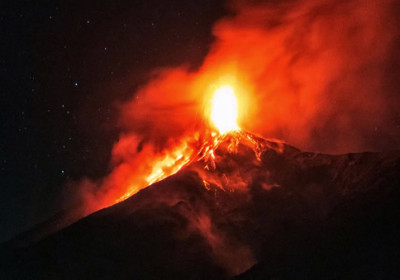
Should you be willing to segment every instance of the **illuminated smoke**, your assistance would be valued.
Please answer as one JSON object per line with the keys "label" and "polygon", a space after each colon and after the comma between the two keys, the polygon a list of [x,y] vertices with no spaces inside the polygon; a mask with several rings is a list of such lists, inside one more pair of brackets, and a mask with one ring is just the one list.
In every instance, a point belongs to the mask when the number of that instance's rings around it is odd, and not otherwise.
{"label": "illuminated smoke", "polygon": [[235,15],[221,19],[215,25],[213,31],[216,39],[202,66],[196,71],[188,71],[184,67],[158,70],[151,81],[134,94],[133,100],[123,106],[122,122],[126,130],[140,136],[145,141],[152,142],[161,147],[171,139],[175,139],[199,129],[205,116],[210,114],[207,108],[215,90],[224,85],[233,87],[239,103],[238,123],[240,127],[267,137],[280,139],[305,150],[338,153],[400,148],[400,114],[397,106],[400,100],[398,92],[399,85],[400,61],[398,53],[399,41],[399,2],[394,0],[373,1],[353,0],[349,1],[323,0],[303,1],[233,1],[230,6]]}
{"label": "illuminated smoke", "polygon": [[399,105],[398,82],[396,86],[386,77],[391,71],[400,74],[398,54],[394,55],[399,47],[399,2],[390,0],[378,1],[361,1],[312,0],[308,1],[236,1],[231,5],[236,12],[235,16],[221,20],[215,25],[214,30],[217,40],[204,65],[205,72],[224,68],[248,85],[246,92],[251,103],[246,110],[246,116],[239,120],[240,126],[268,137],[275,137],[307,150],[337,153],[400,148],[400,142],[400,114],[392,102]]}
{"label": "illuminated smoke", "polygon": [[[207,139],[212,132],[211,116],[212,112],[211,100],[215,91],[222,86],[227,85],[234,89],[238,104],[237,125],[246,130],[271,138],[281,139],[293,145],[307,150],[335,153],[393,149],[400,147],[399,81],[400,57],[397,52],[399,45],[399,2],[395,0],[368,1],[362,0],[306,0],[302,1],[233,1],[230,6],[234,15],[222,19],[215,24],[213,31],[215,41],[202,66],[197,71],[189,71],[184,67],[160,69],[154,72],[151,80],[132,95],[132,100],[121,105],[121,124],[123,131],[112,152],[112,169],[109,175],[97,181],[83,180],[78,186],[79,199],[82,205],[82,216],[125,199],[152,183],[176,172],[192,160],[202,146],[202,139]],[[214,245],[219,243],[210,221],[202,219],[195,223]],[[221,133],[233,129],[236,125],[236,119],[234,124],[230,123],[227,129],[222,128]],[[221,247],[216,246],[217,255],[222,256]],[[242,183],[247,180],[234,180]]]}

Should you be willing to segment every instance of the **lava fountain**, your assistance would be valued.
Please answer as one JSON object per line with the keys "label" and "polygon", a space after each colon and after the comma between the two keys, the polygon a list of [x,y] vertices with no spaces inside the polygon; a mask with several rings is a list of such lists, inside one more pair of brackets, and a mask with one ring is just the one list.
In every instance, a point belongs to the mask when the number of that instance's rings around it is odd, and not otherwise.
{"label": "lava fountain", "polygon": [[230,131],[238,130],[237,120],[238,112],[238,104],[237,99],[231,86],[226,85],[222,86],[215,91],[212,103],[211,119],[216,127],[219,129],[220,134],[224,134]]}
{"label": "lava fountain", "polygon": [[[239,100],[235,94],[235,87],[227,83],[223,83],[215,89],[212,95],[208,95],[205,90],[203,97],[209,99],[206,108],[201,108],[204,112],[201,126],[175,139],[161,149],[157,149],[151,144],[141,143],[135,136],[125,137],[117,143],[113,150],[113,156],[122,163],[113,168],[112,172],[99,183],[86,183],[90,187],[87,194],[83,194],[84,202],[81,216],[85,216],[103,208],[108,207],[125,200],[134,195],[141,190],[176,173],[194,162],[199,162],[205,172],[216,169],[216,151],[222,143],[228,143],[228,149],[229,153],[235,153],[240,142],[252,148],[258,158],[260,153],[266,148],[254,135],[241,129],[237,123],[239,112]],[[93,186],[97,187],[98,191],[93,195]],[[206,180],[206,173],[202,177]],[[83,190],[89,189],[82,186]]]}
{"label": "lava fountain", "polygon": [[[209,117],[211,120],[211,125],[205,127],[205,132],[198,138],[196,131],[194,134],[182,139],[182,144],[174,146],[164,152],[162,156],[151,156],[144,159],[149,161],[149,168],[132,176],[130,180],[125,184],[128,186],[118,186],[119,191],[117,196],[107,200],[107,206],[120,202],[128,198],[144,188],[165,178],[174,174],[192,162],[202,160],[213,166],[214,158],[215,160],[214,152],[224,138],[228,133],[241,130],[237,124],[238,110],[238,102],[232,86],[224,85],[215,90],[211,103],[211,113]],[[219,133],[213,131],[212,125],[215,126]]]}

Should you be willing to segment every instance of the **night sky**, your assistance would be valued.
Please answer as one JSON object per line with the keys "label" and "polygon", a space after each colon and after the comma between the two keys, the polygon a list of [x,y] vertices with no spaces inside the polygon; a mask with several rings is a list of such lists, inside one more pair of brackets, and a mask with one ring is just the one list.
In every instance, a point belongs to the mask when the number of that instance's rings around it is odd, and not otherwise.
{"label": "night sky", "polygon": [[139,85],[145,82],[152,69],[165,66],[189,65],[194,68],[200,65],[213,39],[211,32],[212,24],[227,12],[222,1],[204,0],[191,1],[185,0],[163,1],[159,0],[113,1],[11,1],[7,4],[2,1],[0,9],[1,55],[1,78],[0,187],[0,241],[5,241],[55,214],[63,200],[63,192],[65,184],[83,177],[100,178],[108,171],[111,146],[119,137],[117,105],[132,96]]}

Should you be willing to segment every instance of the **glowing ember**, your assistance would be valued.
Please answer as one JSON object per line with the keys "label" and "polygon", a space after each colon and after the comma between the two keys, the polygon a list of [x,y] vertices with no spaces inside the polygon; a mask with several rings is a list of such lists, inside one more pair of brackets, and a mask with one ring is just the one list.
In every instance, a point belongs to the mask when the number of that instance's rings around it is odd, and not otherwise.
{"label": "glowing ember", "polygon": [[238,126],[236,122],[238,113],[238,105],[237,100],[232,87],[228,86],[222,86],[215,91],[212,103],[211,119],[221,134],[223,134],[233,130],[237,130]]}

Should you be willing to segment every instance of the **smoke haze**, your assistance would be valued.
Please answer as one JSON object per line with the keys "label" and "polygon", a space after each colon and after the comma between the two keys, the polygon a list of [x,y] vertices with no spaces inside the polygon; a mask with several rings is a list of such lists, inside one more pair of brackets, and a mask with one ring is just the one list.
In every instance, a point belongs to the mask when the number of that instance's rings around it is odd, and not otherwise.
{"label": "smoke haze", "polygon": [[124,194],[133,194],[148,185],[147,177],[154,172],[155,164],[169,158],[178,159],[180,154],[190,157],[196,148],[194,144],[210,124],[208,116],[211,95],[218,86],[229,84],[234,88],[239,101],[239,124],[241,128],[268,138],[277,138],[304,150],[329,153],[341,153],[400,149],[399,76],[400,72],[399,39],[399,2],[394,0],[368,1],[307,0],[303,1],[233,1],[228,5],[233,14],[218,21],[213,28],[215,40],[199,69],[194,70],[187,67],[157,69],[151,75],[148,83],[141,86],[128,102],[120,105],[121,111],[120,125],[123,131],[113,149],[111,171],[108,176],[95,182],[85,180],[75,185],[79,200],[84,202],[84,215],[113,204]]}
{"label": "smoke haze", "polygon": [[192,131],[204,118],[203,114],[211,91],[219,84],[233,84],[239,97],[240,114],[239,119],[241,127],[269,138],[278,138],[303,149],[331,153],[339,153],[396,149],[400,147],[400,115],[397,108],[400,100],[398,91],[399,57],[397,51],[399,44],[399,4],[394,0],[374,1],[326,1],[310,0],[306,1],[235,1],[229,4],[234,15],[222,19],[215,24],[213,31],[216,39],[202,66],[196,71],[190,71],[184,68],[164,69],[155,72],[153,78],[136,93],[132,101],[122,106],[122,123],[127,130],[156,145],[163,145],[169,141]]}

